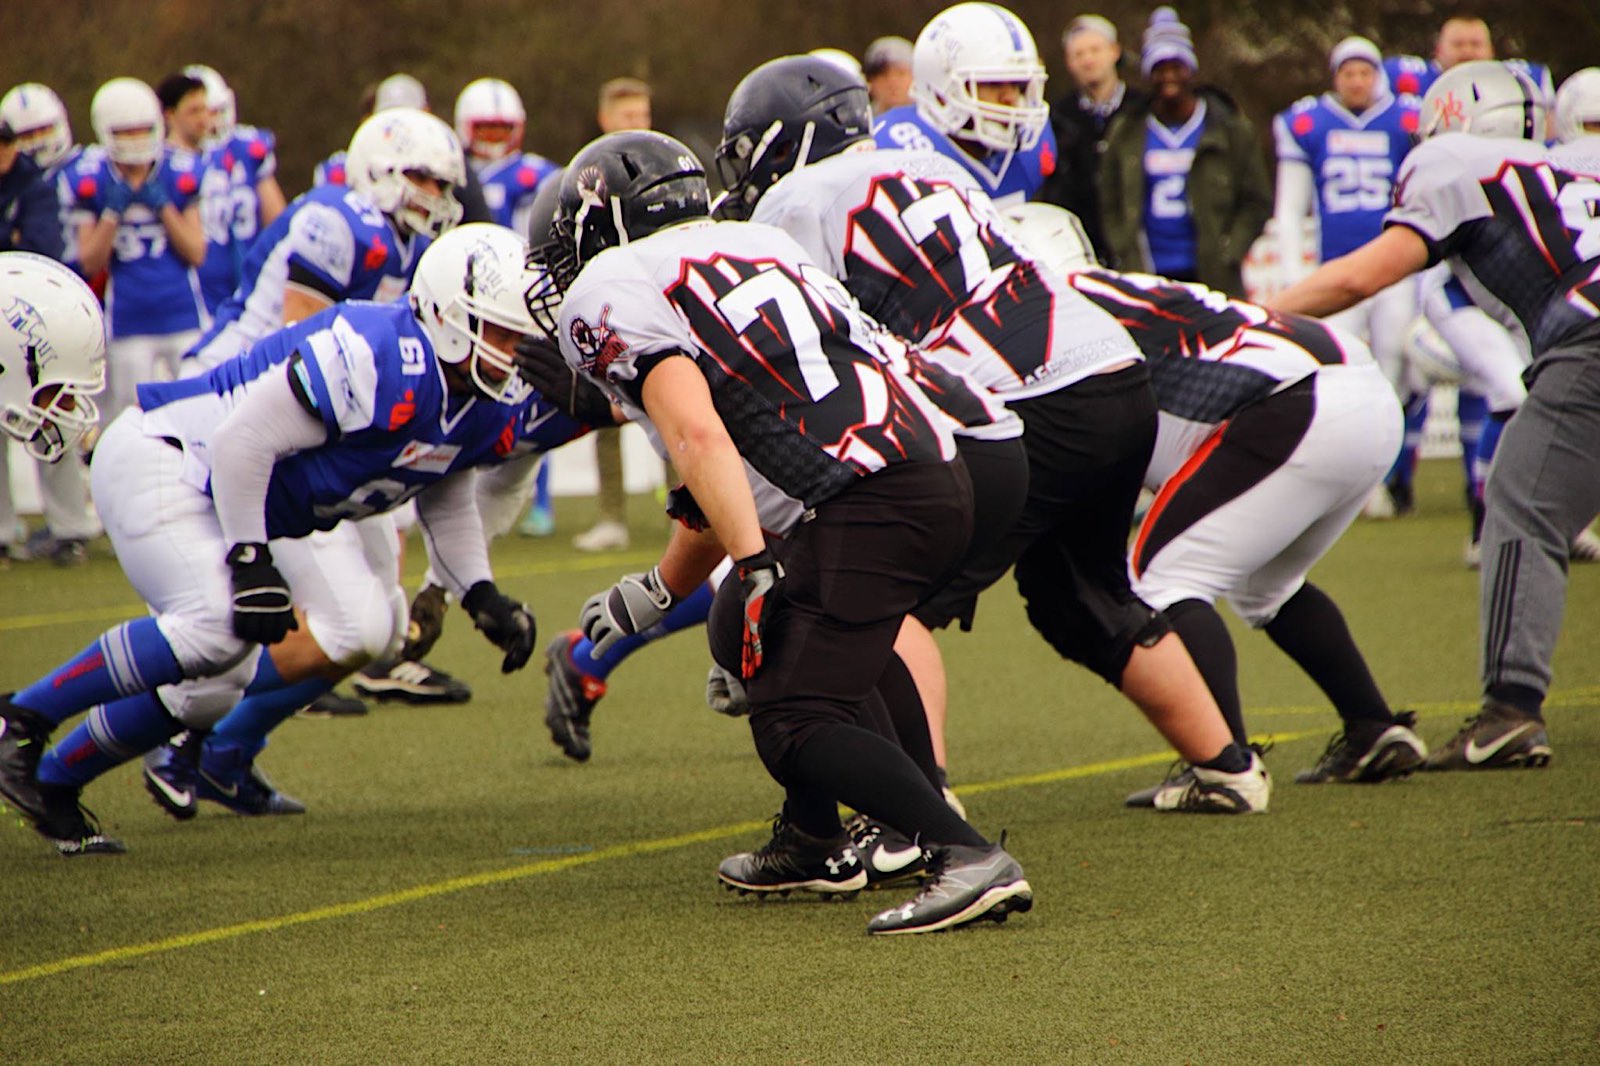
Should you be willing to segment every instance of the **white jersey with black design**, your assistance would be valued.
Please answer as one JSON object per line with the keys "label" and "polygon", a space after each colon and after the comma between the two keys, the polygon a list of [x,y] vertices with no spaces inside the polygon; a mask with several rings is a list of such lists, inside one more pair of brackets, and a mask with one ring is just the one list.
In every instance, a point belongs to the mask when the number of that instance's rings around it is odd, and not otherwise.
{"label": "white jersey with black design", "polygon": [[1372,352],[1359,339],[1325,323],[1303,316],[1274,312],[1200,285],[1149,275],[1096,270],[1070,275],[1072,287],[1122,323],[1147,357],[1160,415],[1157,446],[1145,480],[1152,489],[1166,481],[1210,438],[1217,426],[1247,407],[1330,366],[1373,364]]}
{"label": "white jersey with black design", "polygon": [[706,221],[682,224],[601,253],[585,266],[565,296],[559,329],[561,349],[567,361],[601,385],[660,444],[641,405],[640,389],[647,373],[664,359],[688,355],[707,379],[717,411],[743,458],[764,528],[786,534],[808,509],[825,502],[863,476],[900,461],[949,461],[955,450],[948,423],[911,379],[891,365],[891,355],[877,350],[887,339],[841,286],[782,231],[752,223]]}
{"label": "white jersey with black design", "polygon": [[1446,259],[1472,301],[1511,330],[1535,357],[1559,345],[1600,341],[1600,176],[1567,170],[1541,145],[1530,142],[1450,133],[1425,141],[1406,157],[1396,187],[1396,205],[1385,219],[1386,226],[1405,225],[1426,241],[1431,263]]}
{"label": "white jersey with black design", "polygon": [[1141,358],[1137,347],[1115,321],[1039,269],[1011,239],[991,200],[967,171],[937,152],[886,149],[847,152],[792,171],[761,198],[753,218],[788,231],[814,259],[845,284],[868,314],[899,335],[918,343],[931,358],[963,373],[1006,400],[1041,395],[1069,385],[1115,363]]}

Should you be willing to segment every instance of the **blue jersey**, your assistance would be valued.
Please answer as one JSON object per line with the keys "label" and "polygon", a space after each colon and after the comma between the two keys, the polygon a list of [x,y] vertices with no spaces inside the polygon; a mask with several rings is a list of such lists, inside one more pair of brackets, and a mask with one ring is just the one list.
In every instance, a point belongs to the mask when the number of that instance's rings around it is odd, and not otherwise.
{"label": "blue jersey", "polygon": [[295,537],[393,509],[447,475],[510,455],[523,431],[531,392],[511,404],[450,393],[429,340],[407,306],[358,301],[333,307],[262,340],[245,353],[194,378],[138,386],[146,433],[179,441],[184,451],[182,480],[210,494],[211,441],[216,428],[264,376],[284,364],[329,434],[325,444],[284,457],[276,463],[267,490],[265,510],[268,538]]}
{"label": "blue jersey", "polygon": [[346,151],[340,150],[333,153],[326,159],[315,165],[313,173],[313,187],[328,185],[342,186],[346,184]]}
{"label": "blue jersey", "polygon": [[207,310],[212,312],[233,293],[240,279],[243,257],[262,227],[257,184],[276,175],[275,139],[271,131],[238,125],[224,142],[207,151],[201,185],[201,217],[207,240],[207,255],[198,272]]}
{"label": "blue jersey", "polygon": [[1188,177],[1206,117],[1206,103],[1201,99],[1190,119],[1178,128],[1168,127],[1152,115],[1147,116],[1143,164],[1145,179],[1144,229],[1150,252],[1153,273],[1169,277],[1194,278],[1198,269],[1196,233],[1187,188]]}
{"label": "blue jersey", "polygon": [[957,161],[976,178],[991,200],[1001,208],[1013,206],[1033,198],[1056,167],[1057,147],[1053,132],[1047,125],[1035,146],[1026,151],[992,153],[982,160],[976,159],[947,135],[928,124],[913,104],[888,110],[874,122],[873,133],[879,147],[936,152]]}
{"label": "blue jersey", "polygon": [[1382,233],[1384,215],[1392,204],[1392,181],[1410,147],[1418,125],[1420,102],[1416,97],[1385,95],[1360,115],[1351,114],[1331,92],[1318,97],[1305,97],[1273,120],[1278,160],[1300,161],[1310,169],[1317,194],[1317,210],[1320,222],[1321,260],[1325,262],[1355,250]]}
{"label": "blue jersey", "polygon": [[[1423,97],[1442,72],[1437,62],[1412,55],[1400,55],[1384,58],[1383,69],[1392,92],[1398,95],[1408,94]],[[1546,109],[1553,109],[1555,90],[1551,73],[1547,66],[1518,58],[1503,60],[1507,67],[1525,76],[1534,84]]]}
{"label": "blue jersey", "polygon": [[[165,225],[146,205],[134,203],[122,213],[111,254],[106,302],[110,337],[164,335],[199,329],[205,324],[206,314],[195,269],[187,264],[170,245]],[[97,219],[106,208],[108,190],[122,181],[103,152],[85,153],[72,173],[75,219]],[[201,162],[199,155],[167,145],[147,180],[161,183],[170,201],[181,213],[199,194]]]}
{"label": "blue jersey", "polygon": [[84,158],[86,150],[83,146],[73,145],[46,172],[46,177],[56,185],[63,239],[63,263],[82,275],[75,204],[76,197],[74,177]]}
{"label": "blue jersey", "polygon": [[531,153],[517,153],[476,167],[476,174],[481,184],[485,201],[494,222],[525,236],[533,201],[543,181],[561,168],[557,164]]}
{"label": "blue jersey", "polygon": [[340,185],[325,185],[297,197],[251,246],[244,260],[238,287],[217,309],[215,323],[190,352],[209,367],[238,354],[282,325],[285,288],[291,283],[323,295],[332,302],[356,299],[384,302],[395,300],[408,288],[417,260],[430,241],[417,235],[402,238],[386,216],[361,195]]}

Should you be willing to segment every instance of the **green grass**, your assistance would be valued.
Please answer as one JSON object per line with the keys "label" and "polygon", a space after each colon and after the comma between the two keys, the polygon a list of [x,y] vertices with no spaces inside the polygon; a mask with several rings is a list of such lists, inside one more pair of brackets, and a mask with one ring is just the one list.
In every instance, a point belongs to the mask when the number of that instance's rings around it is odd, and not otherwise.
{"label": "green grass", "polygon": [[[691,633],[645,650],[618,673],[596,719],[596,755],[589,765],[568,764],[546,740],[538,666],[507,679],[494,672],[498,655],[456,616],[434,659],[477,686],[470,706],[438,709],[378,707],[365,720],[288,722],[262,758],[264,768],[312,809],[304,817],[246,821],[211,807],[188,825],[169,821],[145,796],[131,767],[94,784],[86,798],[130,854],[65,862],[28,831],[0,825],[0,1062],[721,1062],[732,1063],[939,1062],[1600,1062],[1600,634],[1600,568],[1575,571],[1549,720],[1557,757],[1549,771],[1433,776],[1375,788],[1293,786],[1336,724],[1318,693],[1261,635],[1235,630],[1252,728],[1277,735],[1273,812],[1258,819],[1197,819],[1123,810],[1121,796],[1165,771],[1160,741],[1131,708],[1089,674],[1056,661],[1027,627],[1008,581],[985,599],[978,633],[944,639],[952,683],[951,768],[981,829],[1005,829],[1036,890],[1036,909],[1003,925],[879,942],[863,934],[867,917],[901,897],[866,894],[852,903],[741,900],[716,888],[712,870],[723,855],[759,843],[780,795],[752,752],[745,726],[703,708],[704,645]],[[1425,739],[1444,741],[1476,702],[1476,577],[1463,569],[1456,467],[1427,463],[1418,517],[1354,527],[1315,575],[1341,603],[1393,703],[1421,709]],[[135,599],[102,544],[86,570],[20,565],[0,576],[0,688],[14,687],[83,645]],[[505,585],[531,601],[551,634],[623,566],[572,554],[565,544],[591,512],[564,502],[556,541],[505,540],[496,550]],[[636,564],[662,543],[665,530],[635,501]]]}

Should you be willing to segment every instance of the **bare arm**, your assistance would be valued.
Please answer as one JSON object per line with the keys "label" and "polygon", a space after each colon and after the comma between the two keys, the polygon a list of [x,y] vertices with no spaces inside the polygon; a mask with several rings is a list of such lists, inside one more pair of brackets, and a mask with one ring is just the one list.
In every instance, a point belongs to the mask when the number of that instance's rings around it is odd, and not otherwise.
{"label": "bare arm", "polygon": [[657,568],[662,580],[675,597],[686,597],[707,580],[727,553],[714,531],[696,532],[675,524],[672,537]]}
{"label": "bare arm", "polygon": [[1309,276],[1265,303],[1270,309],[1322,317],[1345,309],[1426,267],[1428,263],[1428,249],[1421,236],[1404,225],[1392,225],[1376,238],[1355,251],[1324,264]]}
{"label": "bare arm", "polygon": [[695,363],[688,358],[670,357],[660,362],[645,378],[640,397],[667,450],[668,456],[685,481],[728,553],[738,560],[765,550],[765,541],[742,460],[713,405],[709,388]]}
{"label": "bare arm", "polygon": [[288,327],[331,306],[333,302],[318,292],[290,283],[285,286],[282,319],[282,326]]}
{"label": "bare arm", "polygon": [[198,203],[193,203],[180,212],[174,205],[168,204],[162,207],[160,220],[167,232],[172,247],[185,262],[196,267],[203,263],[206,251],[206,240],[200,219]]}
{"label": "bare arm", "polygon": [[268,226],[286,209],[286,197],[275,177],[267,177],[257,182],[256,187],[259,205],[259,223],[261,228]]}

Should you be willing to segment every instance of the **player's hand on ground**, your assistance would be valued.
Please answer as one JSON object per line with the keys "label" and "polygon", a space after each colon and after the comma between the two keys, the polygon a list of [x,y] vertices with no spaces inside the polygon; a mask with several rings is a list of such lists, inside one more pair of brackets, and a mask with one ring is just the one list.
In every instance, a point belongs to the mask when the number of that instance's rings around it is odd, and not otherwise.
{"label": "player's hand on ground", "polygon": [[744,613],[741,655],[741,676],[744,681],[753,680],[765,661],[764,631],[785,577],[784,567],[766,549],[735,562],[735,572],[740,582]]}
{"label": "player's hand on ground", "polygon": [[604,655],[622,638],[640,633],[661,621],[678,600],[663,582],[657,566],[648,572],[624,575],[612,588],[593,595],[584,605],[580,614],[580,630],[595,645],[593,654]]}
{"label": "player's hand on ground", "polygon": [[281,642],[291,630],[298,629],[293,603],[286,581],[274,565],[267,544],[243,542],[233,545],[225,558],[230,570],[233,590],[232,605],[232,625],[234,633],[243,640],[268,645]]}
{"label": "player's hand on ground", "polygon": [[420,591],[411,603],[407,633],[400,654],[404,661],[419,661],[430,653],[442,633],[448,602],[447,593],[443,587],[429,583]]}
{"label": "player's hand on ground", "polygon": [[501,593],[492,581],[481,581],[471,587],[462,598],[463,609],[471,616],[476,627],[494,644],[506,653],[501,668],[503,673],[510,673],[522,668],[530,657],[536,642],[536,622],[532,611],[526,606]]}

